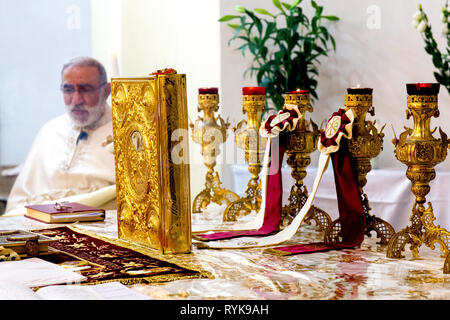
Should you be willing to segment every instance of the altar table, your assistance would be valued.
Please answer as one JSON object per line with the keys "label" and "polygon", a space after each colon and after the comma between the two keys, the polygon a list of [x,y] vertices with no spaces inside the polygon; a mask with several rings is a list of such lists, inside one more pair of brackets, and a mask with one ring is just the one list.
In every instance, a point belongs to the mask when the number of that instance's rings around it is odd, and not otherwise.
{"label": "altar table", "polygon": [[[366,237],[360,248],[289,256],[279,256],[263,253],[263,248],[222,250],[193,248],[192,253],[175,255],[168,257],[182,263],[198,267],[210,273],[212,278],[182,280],[153,284],[135,284],[130,286],[131,289],[155,299],[186,299],[209,300],[213,299],[228,300],[284,300],[288,299],[305,300],[357,299],[361,300],[378,299],[398,300],[402,299],[450,299],[450,275],[442,273],[442,269],[444,261],[438,248],[432,250],[427,247],[419,247],[419,259],[414,260],[407,249],[403,259],[386,259],[386,248],[377,244],[377,239]],[[107,211],[105,222],[78,223],[77,227],[96,234],[112,238],[117,238],[117,220],[115,211]],[[50,226],[20,216],[14,217],[0,217],[0,229],[33,229],[46,228]],[[302,225],[296,235],[289,243],[321,241],[324,235],[313,225]],[[203,225],[219,223],[221,217],[217,215],[192,214],[193,224]]]}

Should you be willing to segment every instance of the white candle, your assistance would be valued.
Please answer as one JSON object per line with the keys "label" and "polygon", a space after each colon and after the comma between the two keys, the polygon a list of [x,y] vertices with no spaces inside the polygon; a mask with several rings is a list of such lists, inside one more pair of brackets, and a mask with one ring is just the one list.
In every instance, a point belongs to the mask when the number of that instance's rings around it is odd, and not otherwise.
{"label": "white candle", "polygon": [[110,63],[111,67],[111,76],[118,76],[120,75],[119,71],[118,58],[116,53],[113,53],[111,57]]}

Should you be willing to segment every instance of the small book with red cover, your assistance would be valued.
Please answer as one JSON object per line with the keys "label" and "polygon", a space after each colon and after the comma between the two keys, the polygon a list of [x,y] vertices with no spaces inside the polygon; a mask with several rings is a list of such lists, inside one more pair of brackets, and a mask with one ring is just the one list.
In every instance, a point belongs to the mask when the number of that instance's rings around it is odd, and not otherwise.
{"label": "small book with red cover", "polygon": [[74,202],[55,202],[57,203],[30,205],[26,206],[27,210],[25,217],[40,221],[46,223],[62,223],[73,222],[96,221],[100,221],[105,219],[105,210],[103,209],[90,206]]}

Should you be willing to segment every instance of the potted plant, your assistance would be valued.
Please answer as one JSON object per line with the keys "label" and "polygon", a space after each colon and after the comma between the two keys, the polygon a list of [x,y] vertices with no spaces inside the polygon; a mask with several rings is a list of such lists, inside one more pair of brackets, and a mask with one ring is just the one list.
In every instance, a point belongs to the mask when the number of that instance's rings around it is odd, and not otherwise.
{"label": "potted plant", "polygon": [[443,29],[442,34],[446,39],[446,50],[443,52],[440,50],[432,32],[431,25],[425,12],[419,3],[419,9],[413,16],[413,26],[419,30],[425,43],[425,50],[432,58],[433,65],[435,66],[436,70],[433,74],[438,83],[444,86],[450,94],[450,70],[449,66],[450,60],[450,14],[448,10],[448,2],[446,0],[445,7],[442,7],[441,19],[443,24]]}
{"label": "potted plant", "polygon": [[263,8],[247,9],[241,6],[236,6],[237,15],[226,15],[220,18],[219,22],[227,22],[228,26],[234,29],[234,34],[228,42],[229,46],[233,40],[239,39],[242,43],[238,48],[244,56],[247,51],[253,56],[251,66],[245,70],[244,76],[249,72],[251,77],[256,76],[257,84],[266,88],[266,96],[278,110],[282,108],[284,103],[284,93],[298,89],[308,90],[313,98],[318,98],[316,90],[317,86],[318,66],[321,56],[327,56],[329,51],[336,50],[335,40],[323,23],[325,20],[332,21],[340,20],[335,15],[323,15],[323,6],[319,6],[315,1],[311,0],[311,5],[314,10],[314,15],[308,18],[300,5],[303,0],[296,0],[291,4],[276,0],[272,0],[277,12],[272,13]]}

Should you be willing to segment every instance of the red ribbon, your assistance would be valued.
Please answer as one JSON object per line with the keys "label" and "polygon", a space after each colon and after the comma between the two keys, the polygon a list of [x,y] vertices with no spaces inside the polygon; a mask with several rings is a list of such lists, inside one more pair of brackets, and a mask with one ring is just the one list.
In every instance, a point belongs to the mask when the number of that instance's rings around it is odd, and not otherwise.
{"label": "red ribbon", "polygon": [[[334,243],[322,242],[307,244],[302,244],[272,248],[272,250],[280,251],[286,254],[293,254],[306,253],[337,249],[352,248],[360,245],[364,239],[365,223],[365,218],[364,209],[357,179],[357,174],[354,169],[355,168],[354,161],[348,150],[348,139],[341,139],[339,150],[331,154],[337,196],[339,215],[339,219],[341,227],[342,243]],[[337,115],[341,115],[341,126],[339,130],[345,132],[345,125],[351,122],[345,114],[345,110],[341,109],[335,113],[330,119]],[[335,142],[338,132],[331,138],[326,138],[323,131],[321,137],[321,143],[327,146],[337,143]]]}
{"label": "red ribbon", "polygon": [[[264,236],[269,235],[277,230],[281,219],[282,199],[282,183],[281,166],[285,150],[286,138],[284,132],[280,132],[279,135],[271,139],[280,139],[279,148],[273,148],[278,144],[271,143],[270,152],[269,174],[267,178],[267,188],[265,198],[264,219],[261,227],[256,230],[242,230],[218,232],[207,234],[197,234],[193,235],[194,238],[205,241],[227,239],[245,236]],[[267,119],[263,125],[266,132],[270,134],[274,127],[278,127],[282,129],[286,123],[294,124],[294,120],[299,117],[299,113],[294,110],[286,110],[284,109],[277,114],[289,114],[289,118],[277,123],[272,126],[272,121],[278,115],[272,115]]]}
{"label": "red ribbon", "polygon": [[[276,150],[272,150],[273,143],[271,146],[269,174],[267,178],[267,194],[264,215],[263,225],[258,230],[249,230],[229,231],[219,232],[208,234],[200,234],[194,235],[194,238],[205,241],[227,239],[245,236],[265,236],[270,234],[277,230],[277,228],[281,219],[282,199],[282,181],[281,168],[285,147],[285,138],[283,134],[281,134],[276,138],[280,137],[280,147]],[[278,153],[278,157],[274,157],[274,152]]]}
{"label": "red ribbon", "polygon": [[341,118],[341,124],[338,130],[335,135],[331,138],[327,138],[324,131],[321,132],[321,144],[326,147],[328,147],[332,145],[337,145],[336,139],[337,139],[339,132],[344,132],[342,133],[347,134],[345,126],[349,124],[351,121],[347,116],[344,109],[339,109],[337,112],[333,113],[329,120],[329,121],[335,117],[336,116],[340,116]]}
{"label": "red ribbon", "polygon": [[290,110],[287,110],[283,113],[289,113],[290,115],[288,118],[282,121],[277,123],[273,127],[271,124],[273,120],[277,115],[272,115],[268,117],[264,125],[266,132],[270,134],[275,126],[281,129],[282,129],[286,123],[290,123],[292,124],[294,119],[298,118],[298,112],[293,109]]}
{"label": "red ribbon", "polygon": [[[357,176],[354,170],[353,159],[348,150],[348,144],[347,139],[341,139],[339,150],[331,154],[335,180],[341,228],[343,243],[330,243],[324,242],[286,246],[273,248],[273,250],[281,251],[285,254],[292,254],[314,252],[336,249],[352,248],[361,244],[364,238],[365,224],[365,218],[361,195],[358,187]],[[267,188],[263,227],[257,230],[229,231],[194,235],[194,237],[204,241],[227,239],[245,236],[266,236],[276,231],[281,218],[282,200],[282,188],[281,165],[285,149],[286,137],[284,132],[280,132],[279,137],[280,141],[278,150],[270,150],[270,174],[267,178]],[[345,133],[345,126],[351,122],[344,112],[341,108],[338,112],[334,113],[332,117],[337,115],[341,116],[341,125],[339,130]],[[336,144],[336,138],[340,132],[338,131],[333,138],[326,138],[322,131],[321,141],[326,145]],[[270,133],[271,128],[270,123],[274,116],[272,116],[266,122],[266,130]],[[278,153],[278,157],[273,157],[274,153]]]}

